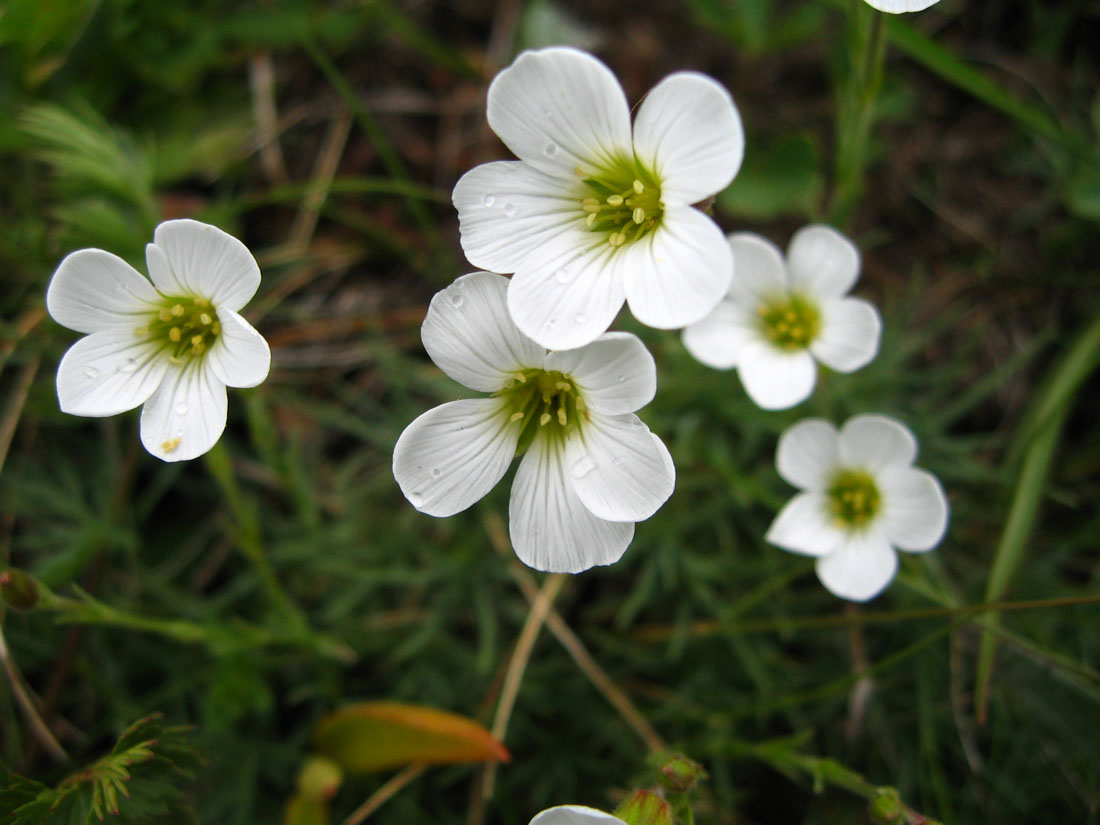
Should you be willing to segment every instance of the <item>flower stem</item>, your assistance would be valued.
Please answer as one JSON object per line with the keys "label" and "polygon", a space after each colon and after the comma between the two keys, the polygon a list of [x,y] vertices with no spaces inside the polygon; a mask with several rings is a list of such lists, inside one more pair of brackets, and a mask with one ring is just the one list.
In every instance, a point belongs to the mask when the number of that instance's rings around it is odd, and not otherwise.
{"label": "flower stem", "polygon": [[882,83],[885,54],[885,15],[872,9],[860,0],[852,0],[849,18],[851,57],[843,90],[838,97],[836,170],[832,204],[830,210],[830,222],[843,227],[863,192],[864,186],[863,179],[870,133],[874,120],[875,106]]}

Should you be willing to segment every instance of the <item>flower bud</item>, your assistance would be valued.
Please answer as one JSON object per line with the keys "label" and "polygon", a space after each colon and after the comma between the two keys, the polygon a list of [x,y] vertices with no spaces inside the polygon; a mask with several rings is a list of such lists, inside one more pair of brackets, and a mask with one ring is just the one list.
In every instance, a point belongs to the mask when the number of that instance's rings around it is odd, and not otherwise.
{"label": "flower bud", "polygon": [[695,786],[700,780],[705,779],[707,775],[701,765],[681,754],[668,754],[660,758],[658,765],[658,783],[666,790],[673,793],[685,793]]}
{"label": "flower bud", "polygon": [[883,787],[878,789],[877,796],[869,803],[869,816],[871,820],[879,825],[893,825],[902,822],[903,808],[899,793],[894,787]]}
{"label": "flower bud", "polygon": [[343,772],[339,765],[331,760],[321,756],[314,755],[309,758],[303,766],[298,776],[298,788],[300,793],[308,797],[330,799],[334,796],[341,786],[343,778]]}
{"label": "flower bud", "polygon": [[654,792],[643,790],[638,790],[631,794],[621,806],[613,814],[628,825],[674,825],[674,819],[671,807],[668,803]]}
{"label": "flower bud", "polygon": [[18,569],[12,568],[0,573],[0,594],[7,605],[17,610],[31,610],[39,603],[39,588],[34,579],[26,573]]}

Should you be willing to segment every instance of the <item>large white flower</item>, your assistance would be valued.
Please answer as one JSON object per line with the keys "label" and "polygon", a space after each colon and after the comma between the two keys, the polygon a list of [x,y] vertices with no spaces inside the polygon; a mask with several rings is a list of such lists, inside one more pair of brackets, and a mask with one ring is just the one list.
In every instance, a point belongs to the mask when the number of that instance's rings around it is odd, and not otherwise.
{"label": "large white flower", "polygon": [[567,47],[525,52],[495,78],[488,91],[488,124],[519,159],[480,165],[463,176],[453,192],[464,252],[474,265],[494,272],[514,273],[508,293],[508,308],[521,331],[545,347],[562,350],[584,345],[608,329],[625,298],[638,321],[657,328],[680,328],[707,315],[728,289],[734,262],[718,226],[694,205],[727,187],[741,165],[744,140],[739,114],[728,92],[711,78],[692,72],[673,73],[652,89],[640,105],[632,128],[625,95],[611,71],[594,57]]}
{"label": "large white flower", "polygon": [[938,0],[865,0],[868,4],[879,11],[894,14],[919,11],[926,9],[940,1]]}
{"label": "large white flower", "polygon": [[141,440],[151,454],[166,461],[188,460],[206,452],[216,443],[225,427],[227,410],[226,386],[253,387],[264,381],[270,367],[270,351],[264,338],[237,313],[257,290],[261,275],[255,259],[241,242],[214,226],[186,219],[161,222],[145,252],[151,282],[116,255],[96,248],[74,251],[61,262],[49,285],[46,298],[49,314],[64,327],[87,334],[69,349],[59,364],[56,383],[61,410],[75,415],[100,417],[117,414],[144,404],[140,419]]}
{"label": "large white flower", "polygon": [[652,515],[672,492],[675,472],[668,450],[633,412],[651,401],[657,388],[655,362],[638,338],[628,333],[607,333],[584,348],[550,353],[520,332],[509,316],[506,302],[507,278],[480,271],[462,277],[432,299],[422,330],[423,345],[434,362],[452,378],[471,389],[491,393],[491,397],[453,401],[423,413],[407,427],[394,446],[393,472],[405,496],[420,511],[439,518],[461,512],[483,497],[502,478],[518,451],[523,453],[511,491],[509,511],[511,543],[522,561],[538,570],[573,572],[618,561],[634,534],[634,523]]}
{"label": "large white flower", "polygon": [[764,237],[749,233],[734,234],[728,237],[737,265],[737,272],[724,299],[709,316],[685,329],[682,335],[687,350],[702,363],[721,370],[736,367],[746,391],[756,404],[765,409],[781,409],[796,405],[810,396],[816,381],[816,360],[839,372],[851,372],[869,363],[878,351],[882,320],[870,302],[845,296],[859,276],[859,252],[849,239],[829,226],[813,225],[799,229],[790,242],[786,262],[778,248]]}
{"label": "large white flower", "polygon": [[805,419],[788,428],[780,437],[776,460],[779,475],[802,491],[783,508],[770,527],[765,540],[787,550],[817,558],[816,568],[819,579],[835,595],[854,601],[866,601],[882,591],[897,572],[896,548],[908,552],[925,552],[938,545],[948,523],[948,505],[942,487],[932,474],[912,466],[919,448],[911,431],[895,419],[880,415],[860,415],[849,419],[838,433],[831,423],[821,419]]}
{"label": "large white flower", "polygon": [[618,817],[590,807],[574,805],[565,805],[548,809],[538,814],[530,821],[529,825],[626,825],[625,821]]}

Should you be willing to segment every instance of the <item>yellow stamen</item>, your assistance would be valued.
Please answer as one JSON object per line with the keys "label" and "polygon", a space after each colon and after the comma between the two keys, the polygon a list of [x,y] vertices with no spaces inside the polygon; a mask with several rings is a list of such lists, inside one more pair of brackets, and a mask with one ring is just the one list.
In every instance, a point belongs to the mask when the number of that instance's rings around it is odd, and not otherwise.
{"label": "yellow stamen", "polygon": [[617,194],[613,194],[606,199],[608,204],[613,206],[617,206],[622,205],[624,200],[622,195]]}
{"label": "yellow stamen", "polygon": [[635,179],[632,184],[634,192],[639,195],[643,193],[645,189],[644,185],[639,179]]}
{"label": "yellow stamen", "polygon": [[171,312],[168,308],[164,308],[159,311],[158,316],[159,320],[166,322],[171,320],[173,316]]}
{"label": "yellow stamen", "polygon": [[559,408],[557,412],[557,418],[560,425],[565,426],[567,422],[567,414],[564,408]]}
{"label": "yellow stamen", "polygon": [[524,413],[520,412],[516,412],[511,415],[509,421],[514,422],[524,419]]}
{"label": "yellow stamen", "polygon": [[642,208],[638,207],[633,210],[632,218],[634,222],[639,225],[643,223],[646,218],[646,213]]}
{"label": "yellow stamen", "polygon": [[212,323],[212,319],[210,315],[203,312],[200,316],[200,322],[204,325],[209,325]]}
{"label": "yellow stamen", "polygon": [[176,437],[161,443],[162,449],[167,453],[172,453],[177,449],[181,442],[181,438]]}
{"label": "yellow stamen", "polygon": [[173,342],[177,343],[181,341],[182,337],[182,333],[179,327],[174,327],[169,330],[169,339]]}
{"label": "yellow stamen", "polygon": [[170,310],[172,315],[178,317],[183,315],[185,311],[184,307],[180,304],[176,304]]}
{"label": "yellow stamen", "polygon": [[548,413],[543,413],[540,418],[539,422],[540,426],[544,426],[551,421],[551,415]]}

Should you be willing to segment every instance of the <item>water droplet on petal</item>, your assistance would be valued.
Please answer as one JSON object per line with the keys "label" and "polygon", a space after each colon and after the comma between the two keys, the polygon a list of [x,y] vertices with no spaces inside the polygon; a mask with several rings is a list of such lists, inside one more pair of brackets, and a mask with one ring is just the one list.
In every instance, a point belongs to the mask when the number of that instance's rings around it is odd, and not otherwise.
{"label": "water droplet on petal", "polygon": [[451,296],[451,302],[453,306],[457,308],[462,306],[464,303],[464,299],[462,295],[457,292]]}
{"label": "water droplet on petal", "polygon": [[514,204],[508,203],[503,207],[503,211],[506,217],[513,217],[516,212],[516,208]]}
{"label": "water droplet on petal", "polygon": [[596,464],[589,456],[585,455],[574,462],[571,468],[571,473],[574,478],[580,479],[586,476],[596,468]]}
{"label": "water droplet on petal", "polygon": [[99,373],[98,369],[92,366],[86,366],[83,371],[86,376],[93,379],[98,377]]}
{"label": "water droplet on petal", "polygon": [[548,319],[545,325],[547,329],[553,329],[557,323],[557,319]]}
{"label": "water droplet on petal", "polygon": [[587,323],[588,319],[586,315],[582,313],[576,316],[575,321],[578,325],[581,325]]}
{"label": "water droplet on petal", "polygon": [[438,468],[434,468],[432,471],[432,476],[438,478],[441,474],[441,470]]}
{"label": "water droplet on petal", "polygon": [[418,507],[423,501],[424,497],[422,491],[412,491],[405,494],[409,501],[414,507]]}
{"label": "water droplet on petal", "polygon": [[483,198],[484,205],[488,207],[493,205],[495,201],[495,196],[492,194],[488,194]]}
{"label": "water droplet on petal", "polygon": [[622,456],[617,456],[613,458],[613,465],[621,467],[625,460]]}
{"label": "water droplet on petal", "polygon": [[136,360],[132,358],[128,358],[118,366],[118,371],[124,373],[131,373],[135,372],[138,366]]}
{"label": "water droplet on petal", "polygon": [[189,408],[186,403],[180,403],[175,406],[174,410],[177,415],[182,416],[187,415]]}
{"label": "water droplet on petal", "polygon": [[556,155],[558,150],[557,145],[551,142],[545,146],[544,151],[546,155],[552,157]]}
{"label": "water droplet on petal", "polygon": [[574,276],[572,272],[566,269],[562,268],[555,273],[555,278],[559,283],[564,284],[568,283],[572,280]]}
{"label": "water droplet on petal", "polygon": [[616,379],[618,383],[623,383],[625,380],[625,376],[621,374],[620,374],[616,376]]}

